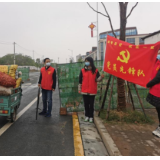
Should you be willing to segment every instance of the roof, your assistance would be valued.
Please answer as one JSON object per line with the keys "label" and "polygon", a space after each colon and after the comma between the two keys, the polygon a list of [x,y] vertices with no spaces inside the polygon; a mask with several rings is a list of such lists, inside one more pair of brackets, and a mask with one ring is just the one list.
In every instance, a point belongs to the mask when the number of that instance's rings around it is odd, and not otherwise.
{"label": "roof", "polygon": [[[98,35],[100,35],[108,33],[111,33],[112,31],[113,30],[109,31],[103,32]],[[126,27],[126,30],[133,29],[138,29],[135,27]],[[113,31],[115,32],[120,31],[120,29],[116,29],[116,30]]]}
{"label": "roof", "polygon": [[142,38],[143,39],[145,39],[155,35],[159,33],[160,33],[160,29],[159,31],[154,32]]}

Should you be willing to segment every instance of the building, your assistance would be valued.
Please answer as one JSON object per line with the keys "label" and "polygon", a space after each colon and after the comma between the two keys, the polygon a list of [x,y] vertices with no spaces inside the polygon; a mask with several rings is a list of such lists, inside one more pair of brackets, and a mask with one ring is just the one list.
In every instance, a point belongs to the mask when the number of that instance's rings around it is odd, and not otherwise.
{"label": "building", "polygon": [[[138,34],[138,32],[136,27],[129,27],[127,28],[126,29],[126,41],[129,43],[136,45],[144,44],[144,40],[142,38],[148,35],[149,34]],[[99,36],[99,59],[101,60],[105,59],[104,58],[106,47],[106,41],[107,35],[114,36],[112,32],[113,31],[108,31],[106,32],[100,33]],[[118,40],[120,36],[120,29],[116,29],[118,30],[114,30],[114,32],[117,36]]]}
{"label": "building", "polygon": [[91,57],[95,60],[97,59],[97,47],[92,47],[92,50],[88,52],[86,52],[86,55],[82,58],[82,62],[83,61],[86,59],[84,58]]}
{"label": "building", "polygon": [[155,32],[154,32],[142,38],[144,40],[144,44],[153,44],[159,41],[160,41],[160,30]]}
{"label": "building", "polygon": [[86,55],[82,55],[80,54],[76,56],[76,61],[77,63],[79,59],[83,59],[81,60],[85,59],[85,58],[87,54]]}

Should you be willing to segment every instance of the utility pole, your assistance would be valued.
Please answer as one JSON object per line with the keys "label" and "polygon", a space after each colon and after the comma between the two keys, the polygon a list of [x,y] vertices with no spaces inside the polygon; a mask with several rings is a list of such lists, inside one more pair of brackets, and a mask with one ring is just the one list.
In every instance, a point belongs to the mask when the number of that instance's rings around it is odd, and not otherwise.
{"label": "utility pole", "polygon": [[67,62],[67,57],[66,59],[66,64]]}
{"label": "utility pole", "polygon": [[[98,11],[97,14],[97,60],[101,59],[99,57],[99,51],[98,42],[99,38],[98,25]],[[97,3],[97,12],[98,10],[98,1]]]}
{"label": "utility pole", "polygon": [[58,65],[59,63],[59,56],[58,58]]}
{"label": "utility pole", "polygon": [[14,46],[14,66],[15,64],[15,43],[16,45],[15,41],[13,44]]}
{"label": "utility pole", "polygon": [[34,49],[33,51],[33,61],[34,59]]}

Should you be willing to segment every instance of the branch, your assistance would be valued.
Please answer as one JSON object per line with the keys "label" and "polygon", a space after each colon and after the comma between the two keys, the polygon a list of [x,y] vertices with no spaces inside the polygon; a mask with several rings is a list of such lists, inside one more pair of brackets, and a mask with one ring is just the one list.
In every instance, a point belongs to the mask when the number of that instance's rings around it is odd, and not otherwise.
{"label": "branch", "polygon": [[131,14],[133,10],[138,4],[138,2],[134,5],[136,6],[133,6],[130,12],[126,18],[127,19]]}
{"label": "branch", "polygon": [[93,8],[92,8],[88,2],[87,3],[92,10],[108,18],[108,16],[102,13],[97,11]]}
{"label": "branch", "polygon": [[105,6],[103,2],[101,2],[106,12],[107,16],[109,20],[112,31],[112,32],[115,37],[116,39],[117,37],[115,33],[114,34],[114,29],[113,28],[111,19],[109,15]]}

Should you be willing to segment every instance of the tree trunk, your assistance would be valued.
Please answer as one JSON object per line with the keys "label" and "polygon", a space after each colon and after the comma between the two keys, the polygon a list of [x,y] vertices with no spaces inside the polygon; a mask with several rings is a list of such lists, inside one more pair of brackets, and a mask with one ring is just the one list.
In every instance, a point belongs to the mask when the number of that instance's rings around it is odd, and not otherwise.
{"label": "tree trunk", "polygon": [[[126,109],[126,104],[125,89],[125,81],[123,79],[119,78],[117,78],[117,84],[118,98],[118,102],[117,109],[118,111],[122,111]],[[126,25],[126,18],[127,4],[123,3],[125,2],[121,2],[119,3],[120,9],[120,40],[125,41],[125,37]]]}

